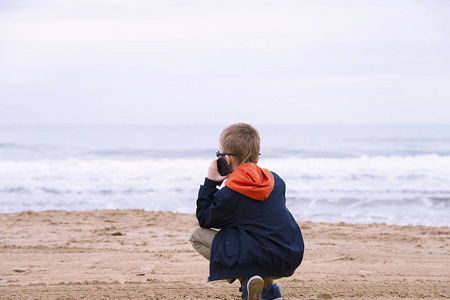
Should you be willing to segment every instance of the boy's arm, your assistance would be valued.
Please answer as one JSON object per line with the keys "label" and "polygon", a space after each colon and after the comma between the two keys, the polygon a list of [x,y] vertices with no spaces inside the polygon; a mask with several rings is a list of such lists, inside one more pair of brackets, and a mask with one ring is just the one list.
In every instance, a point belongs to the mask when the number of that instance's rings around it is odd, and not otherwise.
{"label": "boy's arm", "polygon": [[214,181],[210,179],[206,178],[204,184],[200,187],[198,195],[197,204],[196,216],[199,222],[200,227],[209,228],[221,228],[230,226],[232,223],[232,214],[230,211],[232,205],[228,202],[221,198],[215,194],[219,191],[216,186],[220,186],[221,182]]}

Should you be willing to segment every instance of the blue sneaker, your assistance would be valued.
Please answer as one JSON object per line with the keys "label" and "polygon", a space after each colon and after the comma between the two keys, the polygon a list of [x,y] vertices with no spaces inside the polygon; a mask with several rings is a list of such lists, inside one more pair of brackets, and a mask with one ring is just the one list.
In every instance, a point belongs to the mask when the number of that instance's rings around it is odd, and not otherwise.
{"label": "blue sneaker", "polygon": [[261,298],[261,293],[264,285],[264,281],[261,277],[256,275],[249,278],[247,278],[241,283],[241,287],[240,290],[242,293],[242,299],[247,300],[260,300]]}
{"label": "blue sneaker", "polygon": [[282,300],[281,295],[280,289],[278,285],[276,283],[275,285],[271,285],[266,289],[268,290],[262,290],[261,295],[261,299],[264,300]]}

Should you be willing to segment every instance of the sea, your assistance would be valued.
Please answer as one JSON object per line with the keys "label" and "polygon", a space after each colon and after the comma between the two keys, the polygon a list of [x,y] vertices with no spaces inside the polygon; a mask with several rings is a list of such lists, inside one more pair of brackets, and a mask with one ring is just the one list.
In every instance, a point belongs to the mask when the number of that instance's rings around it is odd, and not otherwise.
{"label": "sea", "polygon": [[[0,125],[0,213],[53,210],[141,209],[195,214],[198,190],[218,149],[218,139],[223,126],[197,125],[176,126],[62,125]],[[361,224],[380,223],[403,225],[450,226],[450,125],[364,125],[262,125],[256,126],[261,136],[261,153],[259,165],[277,173],[286,183],[286,205],[297,220],[302,221]]]}

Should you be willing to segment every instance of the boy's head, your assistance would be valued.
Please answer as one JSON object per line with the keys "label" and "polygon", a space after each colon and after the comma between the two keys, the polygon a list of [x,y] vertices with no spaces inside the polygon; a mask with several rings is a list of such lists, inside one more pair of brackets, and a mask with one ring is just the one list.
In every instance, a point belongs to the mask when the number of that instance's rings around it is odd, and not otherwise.
{"label": "boy's head", "polygon": [[245,123],[237,123],[229,126],[222,131],[219,142],[221,146],[221,151],[227,153],[232,153],[237,154],[236,158],[240,164],[250,162],[257,163],[259,159],[260,145],[260,139],[258,131],[250,125]]}

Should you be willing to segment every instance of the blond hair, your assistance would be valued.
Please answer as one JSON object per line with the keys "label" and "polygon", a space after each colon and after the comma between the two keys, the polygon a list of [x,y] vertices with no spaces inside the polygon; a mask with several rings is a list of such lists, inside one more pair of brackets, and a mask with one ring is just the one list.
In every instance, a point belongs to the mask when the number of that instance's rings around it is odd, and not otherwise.
{"label": "blond hair", "polygon": [[244,123],[237,123],[229,126],[223,130],[220,136],[220,142],[222,149],[225,153],[231,153],[236,154],[239,162],[239,164],[250,162],[256,163],[258,161],[260,149],[260,137],[258,132],[255,128],[248,124]]}

